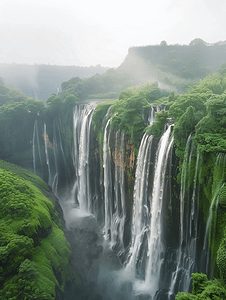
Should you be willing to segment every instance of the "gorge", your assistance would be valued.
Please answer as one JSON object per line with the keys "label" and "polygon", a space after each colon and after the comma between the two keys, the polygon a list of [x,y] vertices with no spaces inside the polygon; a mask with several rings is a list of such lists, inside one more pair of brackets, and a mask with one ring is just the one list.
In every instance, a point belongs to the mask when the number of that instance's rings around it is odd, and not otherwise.
{"label": "gorge", "polygon": [[142,85],[120,92],[118,100],[79,102],[77,96],[73,94],[73,83],[59,95],[51,95],[45,108],[43,102],[30,99],[19,102],[8,102],[0,107],[0,159],[16,164],[29,170],[40,177],[48,184],[59,201],[65,222],[65,235],[71,244],[72,256],[70,263],[80,280],[80,284],[71,281],[61,299],[115,300],[119,299],[149,300],[224,299],[226,295],[224,284],[226,277],[225,257],[226,249],[225,236],[226,190],[225,186],[226,174],[226,71],[222,69],[221,73],[212,74],[190,87],[186,93],[179,95],[161,90],[156,83]]}

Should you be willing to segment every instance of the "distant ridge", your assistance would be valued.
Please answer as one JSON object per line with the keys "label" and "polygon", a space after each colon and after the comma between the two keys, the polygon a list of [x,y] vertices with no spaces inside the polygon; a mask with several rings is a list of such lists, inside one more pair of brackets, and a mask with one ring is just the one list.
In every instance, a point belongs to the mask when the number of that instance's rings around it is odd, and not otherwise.
{"label": "distant ridge", "polygon": [[25,95],[32,98],[46,102],[46,100],[50,97],[52,93],[57,93],[61,90],[61,86],[62,82],[66,81],[74,77],[87,78],[92,76],[96,74],[103,74],[108,68],[100,65],[87,67],[71,66],[60,66],[56,65],[36,64],[32,65],[22,64],[17,64],[13,63],[11,64],[0,64],[0,77],[2,77],[5,83],[12,85],[17,88]]}

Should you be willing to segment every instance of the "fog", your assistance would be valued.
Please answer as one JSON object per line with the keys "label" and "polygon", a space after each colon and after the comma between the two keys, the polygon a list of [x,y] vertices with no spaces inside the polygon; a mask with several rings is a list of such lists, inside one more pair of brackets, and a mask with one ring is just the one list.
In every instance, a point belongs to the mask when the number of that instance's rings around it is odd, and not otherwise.
{"label": "fog", "polygon": [[0,37],[1,41],[0,54],[0,63],[12,63],[71,65],[87,66],[100,64],[104,66],[117,67],[122,63],[127,54],[129,47],[159,44],[162,40],[166,40],[168,44],[187,44],[195,38],[200,38],[209,43],[225,40],[226,21],[224,14],[226,7],[226,2],[222,0],[211,1],[207,0],[195,0],[185,1],[173,0],[147,1],[143,0],[139,1],[117,0],[111,1],[95,0],[74,1],[70,0],[61,1],[45,0],[34,1],[22,0],[2,0],[1,4],[0,17]]}

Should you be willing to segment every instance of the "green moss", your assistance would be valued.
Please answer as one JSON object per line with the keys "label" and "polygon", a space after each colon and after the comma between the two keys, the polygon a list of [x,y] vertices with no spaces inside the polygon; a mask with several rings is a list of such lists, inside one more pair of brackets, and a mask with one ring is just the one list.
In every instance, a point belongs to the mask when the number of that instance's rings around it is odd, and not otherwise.
{"label": "green moss", "polygon": [[[5,170],[0,169],[0,224],[1,228],[0,235],[0,259],[2,265],[0,269],[0,283],[1,287],[0,294],[1,299],[55,299],[55,289],[57,285],[63,290],[70,272],[69,263],[71,252],[70,245],[66,240],[63,232],[55,221],[58,217],[53,204],[29,181],[22,178],[17,175]],[[38,179],[38,186],[41,182]],[[24,177],[29,177],[29,173]],[[12,168],[11,164],[8,168]],[[21,170],[18,172],[25,172]]]}

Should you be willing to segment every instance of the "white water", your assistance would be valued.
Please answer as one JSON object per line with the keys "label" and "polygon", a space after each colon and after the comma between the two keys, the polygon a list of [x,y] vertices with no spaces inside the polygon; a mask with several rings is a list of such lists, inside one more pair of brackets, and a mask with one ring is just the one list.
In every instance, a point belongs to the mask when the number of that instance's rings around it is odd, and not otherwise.
{"label": "white water", "polygon": [[153,106],[152,105],[151,110],[149,114],[148,123],[149,121],[149,126],[153,125],[152,124],[155,120],[155,111]]}
{"label": "white water", "polygon": [[[136,295],[147,294],[154,299],[157,292],[160,288],[160,273],[165,251],[165,245],[163,239],[162,217],[164,185],[167,161],[173,144],[173,140],[170,135],[171,127],[169,127],[162,137],[159,143],[155,161],[154,174],[150,174],[150,166],[151,152],[154,153],[152,136],[144,135],[138,152],[133,199],[133,212],[131,226],[132,236],[128,259],[123,274],[127,280],[131,280],[132,288]],[[193,185],[193,189],[189,199],[185,199],[186,184],[191,180],[190,176],[192,159],[195,154],[190,135],[186,146],[181,178],[180,205],[178,216],[178,223],[180,220],[179,244],[175,262],[175,268],[170,271],[171,280],[169,287],[168,299],[173,299],[174,292],[178,290],[188,291],[190,283],[190,275],[195,269],[196,252],[198,236],[198,179],[201,168],[201,157],[197,155]],[[110,119],[104,129],[103,156],[103,170],[104,208],[105,214],[104,225],[105,237],[113,249],[115,245],[117,254],[127,251],[124,246],[123,237],[125,233],[125,224],[127,216],[125,193],[125,176],[124,172],[125,156],[125,135],[119,132],[115,134],[115,145],[112,146],[113,142],[111,138],[114,133],[110,130]],[[90,189],[90,156],[95,154],[90,149],[91,120],[93,107],[87,106],[83,108],[76,106],[74,113],[74,152],[73,163],[75,171],[75,179],[71,189],[67,208],[63,207],[69,221],[88,216],[92,213],[92,195]],[[53,166],[50,170],[47,142],[44,138],[45,144],[46,161],[48,168],[49,178],[56,194],[59,174],[58,161],[61,156],[66,169],[66,162],[64,150],[58,128],[55,124],[53,130],[53,147],[56,173]],[[35,123],[33,135],[33,165],[36,170],[37,158],[36,149],[40,149],[38,138],[38,127]],[[151,195],[148,192],[149,176],[153,176],[153,189]],[[209,216],[205,237],[206,243],[211,221],[212,216]],[[139,269],[141,265],[145,269],[144,276],[140,276]],[[149,249],[143,251],[145,240]],[[44,124],[44,137],[46,133],[46,128]],[[111,140],[111,152],[110,149],[110,138]]]}
{"label": "white water", "polygon": [[46,129],[46,125],[44,122],[44,136],[43,134],[45,148],[46,162],[48,169],[48,185],[50,185],[51,187],[52,183],[52,178],[50,164],[48,150],[48,137]]}
{"label": "white water", "polygon": [[92,217],[92,196],[90,190],[90,149],[91,127],[92,115],[96,106],[87,104],[84,107],[80,106],[75,106],[73,113],[73,153],[72,160],[73,158],[74,176],[74,181],[70,190],[62,201],[62,206],[66,219],[67,227],[72,228],[81,223],[83,218]]}
{"label": "white water", "polygon": [[124,248],[123,238],[124,232],[124,227],[126,216],[125,198],[124,181],[124,148],[125,144],[124,139],[124,134],[118,131],[116,132],[114,160],[115,168],[114,188],[113,209],[113,213],[111,223],[111,240],[110,244],[112,248],[113,247],[118,244],[118,254],[123,253],[125,249]]}
{"label": "white water", "polygon": [[199,198],[198,179],[200,176],[202,163],[201,162],[202,157],[199,153],[197,154],[194,178],[193,179],[193,187],[192,194],[190,199],[185,199],[185,190],[189,187],[189,183],[191,174],[191,161],[192,157],[195,153],[191,139],[191,135],[189,135],[186,146],[183,163],[182,169],[181,180],[180,203],[180,240],[179,247],[177,253],[177,262],[175,270],[172,274],[171,283],[168,295],[168,300],[172,299],[177,285],[177,289],[180,291],[188,292],[190,288],[191,282],[191,273],[196,271],[197,267],[196,263],[196,259],[198,236],[198,227],[199,221],[198,216],[199,202]]}
{"label": "white water", "polygon": [[78,200],[80,207],[82,211],[90,212],[90,214],[92,209],[91,204],[90,186],[89,167],[89,162],[90,140],[90,131],[92,118],[92,114],[94,111],[94,107],[88,106],[83,110],[83,114],[81,117],[82,119],[80,136],[79,145],[79,167],[78,171],[79,179],[78,184],[79,182],[78,189]]}
{"label": "white water", "polygon": [[38,124],[37,120],[35,120],[34,125],[33,135],[32,144],[33,163],[33,171],[35,175],[37,173],[36,166],[37,168],[36,161],[36,146],[38,151],[39,162],[42,169],[43,164],[42,161],[40,145],[39,136],[38,128]]}
{"label": "white water", "polygon": [[104,179],[104,194],[105,212],[105,216],[104,229],[105,237],[106,239],[110,238],[109,235],[111,231],[111,227],[112,207],[112,187],[111,166],[111,155],[109,147],[109,140],[111,131],[110,129],[108,134],[108,129],[111,119],[109,119],[106,125],[104,130],[103,151],[103,159]]}
{"label": "white water", "polygon": [[187,181],[189,180],[189,172],[191,164],[192,149],[191,142],[191,138],[192,134],[190,134],[187,140],[186,146],[184,154],[182,169],[181,174],[181,179],[180,200],[180,236],[179,247],[177,257],[176,271],[172,272],[171,283],[169,288],[168,299],[170,300],[172,296],[174,293],[175,286],[178,280],[179,273],[181,269],[180,268],[181,258],[182,252],[182,248],[184,232],[184,200],[186,188]]}
{"label": "white water", "polygon": [[150,163],[151,149],[152,144],[153,136],[149,136],[145,133],[142,139],[139,149],[137,160],[135,179],[134,192],[133,197],[134,201],[133,208],[132,231],[132,244],[130,248],[130,256],[129,261],[126,267],[126,271],[128,271],[135,280],[136,274],[136,264],[139,259],[140,253],[140,248],[142,244],[145,232],[148,231],[149,220],[148,197],[147,191],[148,187],[148,183]]}
{"label": "white water", "polygon": [[74,137],[73,135],[74,143],[74,151],[73,160],[75,176],[75,180],[70,194],[71,194],[70,198],[78,204],[81,211],[91,213],[92,209],[91,201],[90,188],[89,168],[90,146],[90,136],[92,115],[94,111],[95,105],[86,105],[83,109],[81,106],[75,106],[73,114],[73,129]]}
{"label": "white water", "polygon": [[[151,197],[149,197],[147,192],[152,141],[153,137],[151,136],[144,135],[140,146],[137,163],[136,175],[134,193],[134,203],[132,229],[132,245],[130,251],[130,257],[124,272],[128,278],[133,281],[133,287],[135,294],[148,294],[153,299],[159,288],[160,273],[162,261],[162,254],[164,251],[164,247],[162,239],[163,230],[162,225],[162,205],[166,168],[169,154],[173,144],[173,139],[171,136],[171,127],[170,125],[159,141],[159,143],[155,161],[153,187]],[[143,262],[145,266],[145,279],[140,279],[136,278],[136,271],[137,264],[140,260],[144,260]],[[140,253],[145,233],[148,239],[148,252],[146,257],[140,255]],[[148,208],[148,207],[150,207],[150,213]]]}
{"label": "white water", "polygon": [[145,285],[145,289],[150,290],[151,297],[153,297],[158,289],[159,283],[162,260],[161,254],[163,253],[164,249],[162,238],[162,230],[163,230],[161,222],[162,210],[162,204],[164,187],[164,183],[166,168],[169,152],[173,144],[173,140],[170,135],[172,125],[168,127],[168,128],[160,140],[156,156],[156,161],[155,166],[153,188],[151,200],[151,217],[150,232],[148,246],[149,258],[148,265],[146,271]]}

